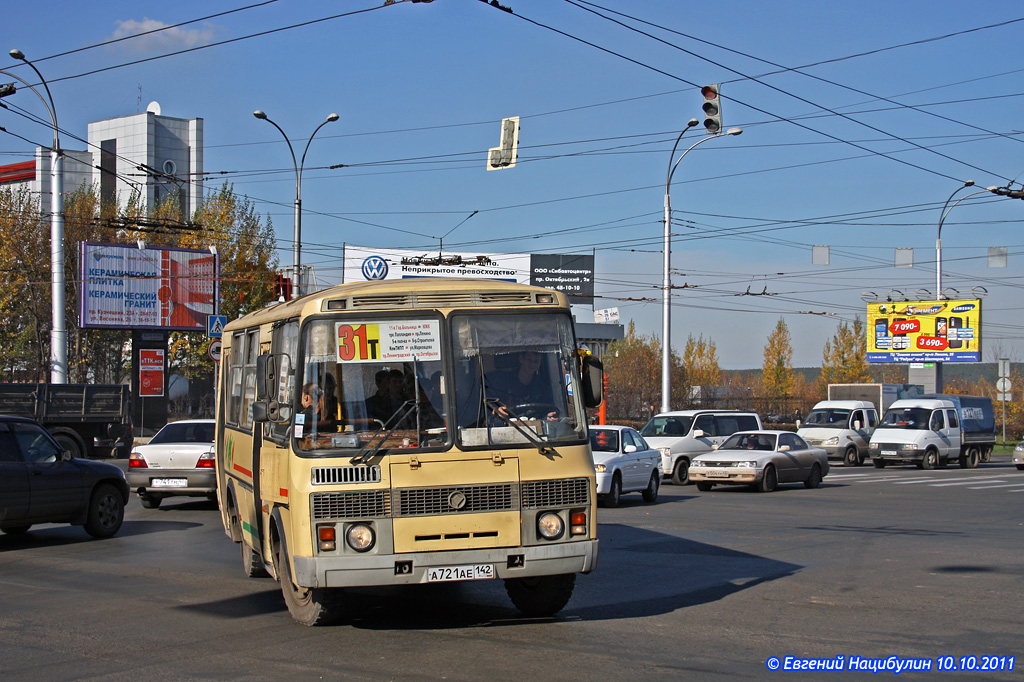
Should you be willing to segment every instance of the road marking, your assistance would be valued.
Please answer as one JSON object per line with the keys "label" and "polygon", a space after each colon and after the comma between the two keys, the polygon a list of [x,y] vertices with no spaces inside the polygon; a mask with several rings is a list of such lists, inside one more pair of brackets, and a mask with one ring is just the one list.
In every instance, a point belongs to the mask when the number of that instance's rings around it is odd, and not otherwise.
{"label": "road marking", "polygon": [[1006,482],[1002,479],[996,478],[976,478],[972,480],[964,480],[952,482],[932,484],[932,487],[943,487],[956,486],[969,485],[986,480],[991,483],[1001,483]]}
{"label": "road marking", "polygon": [[865,477],[871,474],[863,473],[837,474],[831,473],[830,470],[829,476],[832,478],[860,478]]}
{"label": "road marking", "polygon": [[[999,488],[1014,487],[1023,485],[1020,483],[1011,483],[1007,484],[993,485],[977,486],[969,489],[980,489]],[[1021,489],[1024,490],[1024,488]]]}

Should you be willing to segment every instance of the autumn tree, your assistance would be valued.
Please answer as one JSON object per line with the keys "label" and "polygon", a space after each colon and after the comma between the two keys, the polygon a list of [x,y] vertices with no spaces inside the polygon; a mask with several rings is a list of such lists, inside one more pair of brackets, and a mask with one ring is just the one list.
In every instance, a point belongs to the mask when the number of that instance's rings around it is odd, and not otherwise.
{"label": "autumn tree", "polygon": [[862,321],[857,316],[850,327],[844,320],[839,323],[836,333],[831,340],[825,342],[822,361],[820,379],[823,386],[835,383],[865,383],[871,381],[871,370],[866,359],[866,340]]}
{"label": "autumn tree", "polygon": [[[606,408],[610,416],[621,419],[645,420],[649,415],[649,406],[653,405],[657,411],[661,408],[661,377],[662,353],[660,340],[654,336],[644,336],[636,333],[635,324],[631,321],[622,340],[611,343],[602,358],[609,387],[605,397],[607,404]],[[683,369],[676,354],[672,352],[670,356],[672,385],[672,405],[677,407],[682,404],[688,389],[683,383]]]}
{"label": "autumn tree", "polygon": [[[274,276],[278,267],[275,237],[270,217],[263,221],[248,198],[237,195],[226,181],[219,190],[209,194],[193,215],[192,222],[200,226],[200,230],[184,231],[176,236],[176,245],[185,248],[206,249],[215,246],[221,262],[220,299],[220,314],[231,320],[263,307],[272,300]],[[210,340],[204,332],[175,332],[171,334],[169,351],[171,366],[187,378],[211,377],[214,367],[208,355]]]}
{"label": "autumn tree", "polygon": [[792,351],[791,338],[786,323],[780,318],[775,329],[770,335],[767,344],[764,349],[762,375],[764,397],[771,409],[778,411],[784,411],[787,406],[786,401],[792,394],[795,383],[795,377],[792,367]]}
{"label": "autumn tree", "polygon": [[706,386],[713,387],[720,385],[721,373],[719,366],[716,345],[710,340],[706,340],[701,334],[696,340],[691,333],[686,343],[682,359],[682,366],[686,379],[686,383],[692,386]]}
{"label": "autumn tree", "polygon": [[39,202],[25,189],[14,190],[4,187],[0,192],[0,258],[0,314],[4,323],[0,326],[0,378],[7,380],[43,380],[48,377],[48,336],[51,325],[49,258],[49,230],[45,219],[39,210]]}

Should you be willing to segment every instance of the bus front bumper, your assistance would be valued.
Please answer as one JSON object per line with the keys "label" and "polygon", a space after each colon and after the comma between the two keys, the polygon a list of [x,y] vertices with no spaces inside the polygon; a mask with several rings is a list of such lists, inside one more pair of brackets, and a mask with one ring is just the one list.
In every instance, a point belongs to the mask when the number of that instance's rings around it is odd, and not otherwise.
{"label": "bus front bumper", "polygon": [[402,554],[331,557],[294,557],[295,581],[303,587],[343,587],[418,584],[428,582],[428,569],[488,565],[493,566],[494,578],[502,579],[576,573],[588,573],[596,567],[598,552],[598,539],[537,546]]}

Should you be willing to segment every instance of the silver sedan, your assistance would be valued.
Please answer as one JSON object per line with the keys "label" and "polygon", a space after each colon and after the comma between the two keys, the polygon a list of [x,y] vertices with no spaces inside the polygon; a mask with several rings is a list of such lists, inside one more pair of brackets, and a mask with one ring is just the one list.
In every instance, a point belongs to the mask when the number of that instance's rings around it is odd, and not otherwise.
{"label": "silver sedan", "polygon": [[697,457],[692,461],[689,473],[698,490],[708,491],[715,485],[750,485],[763,492],[769,492],[776,489],[779,483],[802,482],[808,488],[817,488],[829,470],[826,450],[811,447],[800,436],[788,431],[751,431],[735,433],[714,451]]}
{"label": "silver sedan", "polygon": [[144,508],[158,508],[163,498],[173,496],[204,497],[215,500],[216,482],[214,444],[215,420],[185,420],[168,423],[146,444],[133,447],[128,463],[127,480],[129,488],[138,494]]}

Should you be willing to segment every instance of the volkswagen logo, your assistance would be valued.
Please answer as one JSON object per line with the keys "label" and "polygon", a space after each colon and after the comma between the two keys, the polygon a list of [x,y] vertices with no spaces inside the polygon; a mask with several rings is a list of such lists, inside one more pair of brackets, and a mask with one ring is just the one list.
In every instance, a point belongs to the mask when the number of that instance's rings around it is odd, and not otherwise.
{"label": "volkswagen logo", "polygon": [[460,491],[453,491],[448,498],[448,503],[451,508],[455,510],[461,510],[466,506],[467,500],[466,495]]}
{"label": "volkswagen logo", "polygon": [[379,256],[370,256],[365,259],[361,267],[361,272],[366,280],[382,280],[386,279],[389,269],[388,265],[385,259]]}

